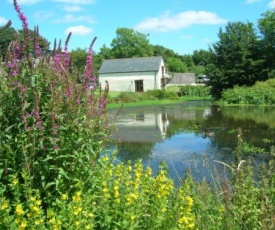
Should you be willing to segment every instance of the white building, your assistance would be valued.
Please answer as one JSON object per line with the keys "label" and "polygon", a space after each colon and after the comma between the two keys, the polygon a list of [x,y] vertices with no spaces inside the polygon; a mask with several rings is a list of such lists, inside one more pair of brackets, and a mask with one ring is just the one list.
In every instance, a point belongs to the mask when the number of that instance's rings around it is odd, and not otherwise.
{"label": "white building", "polygon": [[160,55],[155,57],[128,58],[120,59],[116,59],[104,60],[100,69],[98,73],[99,75],[99,83],[104,87],[106,80],[109,84],[110,91],[115,92],[144,92],[148,90],[163,89],[169,80],[166,76],[167,76],[165,67],[163,59]]}

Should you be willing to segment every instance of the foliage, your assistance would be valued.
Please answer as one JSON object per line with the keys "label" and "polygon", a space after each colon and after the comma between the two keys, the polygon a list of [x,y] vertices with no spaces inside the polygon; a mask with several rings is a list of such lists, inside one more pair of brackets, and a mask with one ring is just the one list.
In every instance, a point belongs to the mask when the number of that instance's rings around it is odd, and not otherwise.
{"label": "foliage", "polygon": [[[38,44],[35,44],[36,59],[35,66],[28,45],[19,46],[17,39],[12,45],[11,53],[5,63],[1,63],[0,94],[0,223],[0,229],[158,229],[194,229],[194,216],[192,212],[193,201],[185,187],[175,189],[173,182],[167,175],[167,171],[162,167],[157,174],[153,175],[151,168],[144,169],[140,160],[134,166],[130,163],[114,164],[115,155],[107,156],[102,156],[105,140],[109,131],[109,125],[106,110],[108,91],[108,87],[103,91],[90,84],[97,81],[93,74],[92,55],[92,43],[87,52],[81,83],[71,69],[71,62],[68,50],[69,35],[66,41],[64,51],[59,46],[48,56],[43,55]],[[14,6],[22,22],[27,42],[29,36],[26,18],[15,0]]]}
{"label": "foliage", "polygon": [[153,49],[149,42],[147,38],[148,35],[143,34],[132,29],[124,28],[118,28],[116,31],[116,38],[113,39],[111,43],[113,57],[116,58],[124,58],[141,57],[152,56],[153,54]]}
{"label": "foliage", "polygon": [[176,93],[176,92],[164,90],[148,90],[147,92],[146,90],[146,95],[150,98],[154,98],[158,100],[167,99],[175,100],[179,98],[178,97]]}
{"label": "foliage", "polygon": [[[92,74],[92,46],[87,53],[86,64],[82,84],[78,84],[77,76],[71,74],[69,54],[67,50],[70,34],[66,41],[64,51],[59,46],[48,56],[43,54],[38,42],[31,48],[28,43],[30,34],[26,17],[22,12],[16,1],[14,1],[15,8],[23,24],[25,40],[25,44],[19,45],[19,39],[13,42],[5,63],[0,63],[4,73],[0,78],[0,142],[0,182],[5,188],[3,195],[12,200],[16,198],[11,188],[6,187],[12,174],[22,186],[17,199],[27,198],[29,191],[37,191],[42,201],[42,207],[46,208],[63,192],[73,193],[73,186],[80,181],[87,187],[90,182],[91,169],[93,164],[99,157],[102,147],[102,143],[107,135],[107,120],[105,110],[107,102],[107,90],[95,96],[95,88],[90,87],[89,82],[95,82],[96,78]],[[35,61],[30,55],[34,48],[36,57]]]}
{"label": "foliage", "polygon": [[188,72],[187,65],[178,58],[174,57],[168,57],[166,61],[167,67],[169,70],[169,72],[178,73],[183,73]]}
{"label": "foliage", "polygon": [[183,96],[187,96],[196,97],[194,96],[205,97],[210,96],[210,88],[205,86],[199,86],[185,85],[180,87],[179,95]]}
{"label": "foliage", "polygon": [[275,64],[274,59],[275,61],[275,54],[274,56],[275,50],[275,45],[274,47],[275,41],[274,35],[275,27],[275,10],[273,9],[262,14],[260,19],[258,21],[258,27],[260,31],[261,35],[260,47],[264,58],[264,62],[263,69],[264,69],[269,73],[271,73],[275,68]]}
{"label": "foliage", "polygon": [[[92,183],[88,191],[84,189],[81,181],[72,187],[72,192],[64,191],[53,200],[46,209],[43,209],[43,200],[41,200],[41,194],[36,190],[32,190],[24,194],[19,192],[25,189],[16,176],[11,173],[8,184],[0,186],[0,225],[1,229],[9,227],[13,229],[23,229],[27,228],[44,229],[161,229],[194,229],[194,216],[192,212],[193,201],[188,192],[188,188],[183,186],[175,191],[173,181],[167,177],[167,171],[164,169],[160,169],[157,175],[153,175],[151,168],[143,169],[141,160],[134,164],[113,164],[112,159],[107,156],[103,156],[94,166],[91,178]],[[3,196],[6,189],[11,189],[14,199],[10,199]],[[14,216],[9,214],[14,212]]]}
{"label": "foliage", "polygon": [[222,101],[229,104],[240,104],[261,105],[274,105],[275,103],[275,95],[274,91],[275,87],[275,79],[270,79],[265,82],[258,82],[252,87],[235,87],[232,89],[227,90],[222,93],[221,101]]}
{"label": "foliage", "polygon": [[[24,30],[22,29],[17,31],[12,27],[8,26],[10,27],[4,28],[6,27],[0,27],[0,56],[3,56],[5,60],[7,50],[11,42],[18,40],[20,45],[24,43]],[[42,50],[47,50],[49,47],[49,43],[44,37],[40,36],[38,32],[38,28],[33,29],[35,30],[28,30],[29,35],[28,36],[28,41],[30,50],[33,51],[35,50],[33,45],[36,41],[37,42]]]}
{"label": "foliage", "polygon": [[235,151],[236,157],[236,164],[231,165],[218,161],[216,163],[223,166],[220,170],[215,167],[212,172],[213,181],[194,182],[189,173],[186,180],[189,181],[192,196],[194,199],[194,209],[196,220],[196,227],[199,229],[273,229],[275,222],[274,216],[275,198],[275,193],[274,186],[275,180],[274,173],[275,167],[274,150],[270,149],[270,160],[262,165],[260,175],[256,180],[256,173],[252,168],[252,160],[242,160],[243,148],[242,132],[239,128],[238,135],[238,146]]}
{"label": "foliage", "polygon": [[262,66],[263,60],[259,54],[259,46],[253,24],[248,22],[248,23],[237,22],[235,23],[229,22],[226,26],[224,32],[221,28],[218,34],[219,41],[214,44],[211,50],[212,53],[215,58],[214,61],[215,68],[212,70],[212,74],[209,83],[211,87],[211,94],[216,98],[220,98],[223,90],[232,88],[237,85],[240,86],[246,85],[247,86],[252,86],[257,80],[266,80],[267,76],[262,71]]}

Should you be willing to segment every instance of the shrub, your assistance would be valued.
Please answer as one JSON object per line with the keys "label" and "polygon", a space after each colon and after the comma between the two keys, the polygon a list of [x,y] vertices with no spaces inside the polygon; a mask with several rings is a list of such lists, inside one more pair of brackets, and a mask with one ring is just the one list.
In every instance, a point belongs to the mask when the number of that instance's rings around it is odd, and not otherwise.
{"label": "shrub", "polygon": [[241,104],[262,105],[271,105],[275,104],[275,96],[274,89],[275,81],[274,79],[270,79],[265,82],[257,82],[254,86],[250,87],[244,87],[246,86],[241,87],[237,86],[232,89],[225,90],[222,94],[221,101],[222,101],[229,104]]}
{"label": "shrub", "polygon": [[200,86],[184,85],[186,86],[181,86],[179,91],[179,95],[182,96],[188,96],[193,97],[197,96],[202,97],[206,97],[210,96],[210,88],[205,86]]}

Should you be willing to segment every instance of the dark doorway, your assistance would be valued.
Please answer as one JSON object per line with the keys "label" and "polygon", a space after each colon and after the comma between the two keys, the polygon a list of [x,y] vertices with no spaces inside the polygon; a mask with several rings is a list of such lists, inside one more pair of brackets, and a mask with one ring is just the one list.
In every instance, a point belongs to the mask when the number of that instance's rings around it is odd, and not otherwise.
{"label": "dark doorway", "polygon": [[143,92],[143,80],[135,80],[135,91],[138,92]]}

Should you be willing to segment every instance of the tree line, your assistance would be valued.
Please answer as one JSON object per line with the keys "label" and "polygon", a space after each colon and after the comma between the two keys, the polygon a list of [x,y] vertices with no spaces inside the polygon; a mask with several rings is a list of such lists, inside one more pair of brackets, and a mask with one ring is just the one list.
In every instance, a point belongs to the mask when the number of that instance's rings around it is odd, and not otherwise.
{"label": "tree line", "polygon": [[[105,45],[101,47],[99,52],[95,52],[93,57],[94,67],[94,74],[96,75],[104,59],[125,58],[153,56],[162,56],[170,73],[183,72],[192,72],[197,75],[202,74],[210,75],[210,80],[208,84],[211,88],[211,93],[214,98],[220,98],[223,91],[237,86],[252,86],[258,81],[264,81],[275,76],[275,10],[273,9],[262,14],[256,25],[250,22],[228,22],[225,27],[218,30],[218,41],[210,45],[208,50],[196,50],[191,54],[181,55],[172,50],[159,45],[151,45],[149,39],[149,34],[144,34],[129,28],[118,28],[116,31],[116,36],[112,41],[109,48]],[[72,66],[79,71],[83,71],[85,65],[86,55],[86,49],[78,48],[69,52],[73,60]],[[0,30],[0,55],[5,58],[5,50],[16,34],[14,29]],[[46,39],[41,37],[39,41],[45,49],[48,48],[49,44]]]}

